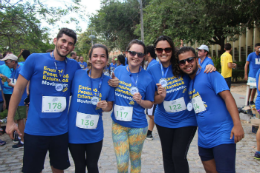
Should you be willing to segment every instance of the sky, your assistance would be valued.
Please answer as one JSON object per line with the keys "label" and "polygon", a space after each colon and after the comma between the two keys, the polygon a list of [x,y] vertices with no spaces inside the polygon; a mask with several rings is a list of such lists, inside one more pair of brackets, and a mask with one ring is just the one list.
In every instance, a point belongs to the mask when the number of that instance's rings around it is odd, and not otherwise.
{"label": "sky", "polygon": [[[41,27],[45,27],[49,28],[48,32],[51,34],[50,38],[54,37],[57,35],[59,28],[66,27],[71,29],[76,30],[76,24],[74,23],[72,23],[69,24],[61,22],[64,21],[69,18],[63,17],[55,26],[51,26],[47,24],[48,23],[43,20],[41,22]],[[96,14],[98,12],[96,11],[100,9],[100,4],[101,0],[81,0],[80,5],[81,8],[88,16],[92,14]],[[70,5],[73,0],[41,0],[41,2],[45,5],[49,7],[57,7],[66,8],[65,4],[68,5]],[[89,20],[89,18],[87,17],[83,20],[81,20],[79,16],[76,12],[70,14],[69,17],[74,17],[78,19],[79,20],[79,24],[78,24],[81,28],[83,33],[86,29],[87,29]],[[27,1],[32,2],[35,0],[20,0],[23,3]],[[19,0],[12,0],[10,1],[15,2],[19,1]]]}

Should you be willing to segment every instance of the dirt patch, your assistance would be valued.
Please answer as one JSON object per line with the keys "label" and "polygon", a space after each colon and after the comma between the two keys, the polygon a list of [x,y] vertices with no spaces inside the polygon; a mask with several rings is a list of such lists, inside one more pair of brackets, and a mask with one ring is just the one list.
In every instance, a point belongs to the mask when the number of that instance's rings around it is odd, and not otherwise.
{"label": "dirt patch", "polygon": [[231,92],[235,92],[234,93],[246,96],[246,90],[247,86],[244,82],[244,84],[231,84],[231,90],[230,88]]}

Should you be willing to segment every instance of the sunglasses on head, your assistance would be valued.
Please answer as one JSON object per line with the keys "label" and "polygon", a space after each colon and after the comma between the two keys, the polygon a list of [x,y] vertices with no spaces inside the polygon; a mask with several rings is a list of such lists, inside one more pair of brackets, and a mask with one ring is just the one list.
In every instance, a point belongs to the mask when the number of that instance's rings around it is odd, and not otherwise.
{"label": "sunglasses on head", "polygon": [[168,47],[170,48],[164,48],[166,49],[160,48],[156,48],[154,49],[158,52],[156,53],[162,53],[164,49],[165,53],[169,53],[172,52],[172,48]]}
{"label": "sunglasses on head", "polygon": [[128,51],[131,56],[135,56],[137,53],[138,58],[143,58],[145,54],[144,53],[140,53],[133,51]]}
{"label": "sunglasses on head", "polygon": [[178,62],[180,66],[185,65],[187,60],[188,63],[192,63],[194,61],[195,57],[189,57],[189,58],[182,60],[181,60]]}

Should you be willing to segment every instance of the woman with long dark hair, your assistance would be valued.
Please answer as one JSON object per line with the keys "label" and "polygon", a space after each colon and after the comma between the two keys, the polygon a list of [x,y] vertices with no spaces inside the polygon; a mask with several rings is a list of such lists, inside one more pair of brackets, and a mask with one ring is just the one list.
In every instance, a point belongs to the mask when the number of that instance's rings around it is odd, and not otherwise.
{"label": "woman with long dark hair", "polygon": [[191,110],[188,104],[190,100],[188,95],[189,77],[180,73],[178,62],[175,56],[175,49],[174,44],[171,38],[167,36],[161,36],[154,42],[155,52],[160,61],[160,63],[154,65],[148,69],[148,70],[157,86],[157,90],[155,93],[155,104],[158,104],[155,110],[154,117],[154,121],[156,125],[160,139],[162,148],[163,156],[164,169],[166,173],[189,173],[189,167],[187,159],[187,153],[191,142],[195,134],[197,127],[196,119],[194,111]]}

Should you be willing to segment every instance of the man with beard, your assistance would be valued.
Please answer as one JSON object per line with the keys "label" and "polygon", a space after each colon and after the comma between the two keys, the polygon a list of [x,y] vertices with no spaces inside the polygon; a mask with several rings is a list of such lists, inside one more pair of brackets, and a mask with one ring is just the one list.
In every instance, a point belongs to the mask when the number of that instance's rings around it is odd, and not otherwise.
{"label": "man with beard", "polygon": [[53,172],[57,173],[61,173],[70,166],[68,155],[68,114],[67,116],[71,84],[75,71],[81,69],[78,63],[75,61],[66,57],[72,51],[77,40],[76,33],[72,30],[66,28],[62,28],[54,40],[55,48],[53,52],[49,53],[35,53],[30,55],[27,59],[21,71],[16,83],[10,102],[10,107],[7,119],[7,132],[12,139],[13,137],[13,131],[16,130],[20,136],[21,134],[13,120],[19,102],[20,102],[22,94],[29,80],[31,86],[30,107],[24,133],[24,149],[23,168],[22,172],[27,173],[32,173],[41,172],[44,167],[44,162],[47,151],[49,151],[50,160],[50,164]]}
{"label": "man with beard", "polygon": [[217,72],[207,73],[203,73],[204,69],[198,66],[197,58],[195,54],[195,50],[191,47],[182,47],[177,53],[177,57],[180,69],[191,78],[188,89],[191,101],[187,105],[187,109],[190,111],[195,111],[197,123],[198,123],[198,141],[199,155],[203,164],[204,168],[206,172],[224,172],[235,173],[236,143],[240,141],[244,136],[244,132],[239,117],[239,115],[235,101],[229,90],[229,88],[225,80],[221,74]]}

